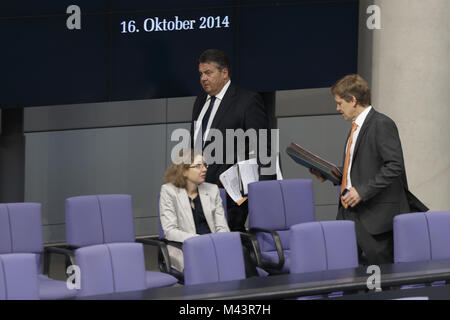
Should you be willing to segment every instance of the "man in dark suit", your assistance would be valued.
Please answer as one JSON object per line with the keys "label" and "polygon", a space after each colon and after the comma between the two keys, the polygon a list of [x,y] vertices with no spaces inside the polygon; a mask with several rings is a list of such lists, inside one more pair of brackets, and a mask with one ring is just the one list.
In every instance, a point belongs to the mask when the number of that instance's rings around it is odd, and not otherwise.
{"label": "man in dark suit", "polygon": [[[211,159],[206,159],[209,166],[206,177],[206,182],[217,184],[222,187],[219,176],[230,167],[239,161],[246,160],[252,157],[257,157],[259,164],[261,164],[256,147],[246,139],[244,144],[238,143],[235,136],[227,138],[227,129],[246,131],[253,128],[258,135],[260,129],[267,129],[267,148],[265,155],[270,156],[270,139],[269,124],[263,101],[260,95],[237,86],[231,82],[230,73],[230,64],[227,55],[222,51],[214,49],[208,49],[202,53],[198,61],[201,85],[205,93],[197,97],[193,109],[191,131],[191,136],[194,141],[194,148],[204,150],[211,144],[215,142],[215,147],[223,148],[219,151],[213,149],[212,155],[214,162],[211,163]],[[248,213],[247,201],[239,206],[227,195],[227,212],[230,231],[245,231],[245,223]],[[227,143],[233,147],[234,155],[231,160],[227,162],[231,150],[227,149]],[[222,141],[216,139],[214,132],[219,132],[223,139]],[[267,179],[273,176],[263,175],[259,179]],[[245,159],[238,158],[238,154],[243,154]],[[243,146],[244,150],[238,146]]]}
{"label": "man in dark suit", "polygon": [[[352,122],[352,129],[345,145],[344,162],[341,190],[337,219],[353,220],[355,224],[359,253],[363,252],[369,264],[393,263],[393,217],[399,214],[410,212],[409,195],[401,144],[397,128],[393,120],[383,114],[378,112],[371,106],[370,95],[370,90],[366,82],[359,75],[349,75],[339,80],[331,89],[337,104],[337,109],[343,116],[345,120]],[[320,180],[324,180],[317,172],[313,172]]]}

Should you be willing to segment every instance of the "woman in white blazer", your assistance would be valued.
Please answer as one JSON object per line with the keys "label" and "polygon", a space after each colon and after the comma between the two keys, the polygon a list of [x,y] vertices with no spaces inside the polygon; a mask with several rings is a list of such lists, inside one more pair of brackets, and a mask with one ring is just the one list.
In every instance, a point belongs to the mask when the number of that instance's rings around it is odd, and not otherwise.
{"label": "woman in white blazer", "polygon": [[[187,239],[204,233],[226,232],[230,231],[225,217],[219,190],[217,185],[204,182],[206,176],[207,166],[202,155],[190,150],[181,150],[179,158],[174,161],[167,171],[164,178],[165,184],[161,186],[160,199],[160,218],[163,231],[167,240],[171,241],[182,242]],[[169,253],[172,267],[182,272],[184,268],[182,251],[176,247],[168,246]]]}

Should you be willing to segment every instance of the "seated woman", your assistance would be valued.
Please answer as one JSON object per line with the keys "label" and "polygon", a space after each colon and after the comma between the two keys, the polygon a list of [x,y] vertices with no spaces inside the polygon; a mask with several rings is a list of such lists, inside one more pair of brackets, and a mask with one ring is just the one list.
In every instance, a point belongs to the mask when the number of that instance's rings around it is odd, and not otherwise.
{"label": "seated woman", "polygon": [[[160,218],[163,231],[167,240],[171,241],[182,242],[191,237],[203,234],[219,232],[230,232],[229,228],[225,217],[219,190],[217,185],[204,182],[205,180],[207,168],[204,158],[200,153],[189,150],[182,150],[176,162],[182,162],[178,164],[173,163],[166,172],[164,179],[165,184],[161,186],[160,199]],[[184,268],[182,251],[176,247],[168,246],[172,267],[181,272]]]}

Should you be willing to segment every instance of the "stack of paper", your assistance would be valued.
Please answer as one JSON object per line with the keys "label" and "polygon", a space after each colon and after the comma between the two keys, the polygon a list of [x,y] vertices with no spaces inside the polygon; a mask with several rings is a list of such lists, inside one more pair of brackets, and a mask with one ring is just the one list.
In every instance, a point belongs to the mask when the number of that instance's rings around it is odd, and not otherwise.
{"label": "stack of paper", "polygon": [[248,194],[248,184],[255,182],[259,180],[258,169],[258,165],[255,158],[248,160],[239,162],[231,167],[226,171],[221,174],[219,178],[226,191],[233,201],[240,205],[248,198],[242,195],[241,188],[242,187],[244,195]]}

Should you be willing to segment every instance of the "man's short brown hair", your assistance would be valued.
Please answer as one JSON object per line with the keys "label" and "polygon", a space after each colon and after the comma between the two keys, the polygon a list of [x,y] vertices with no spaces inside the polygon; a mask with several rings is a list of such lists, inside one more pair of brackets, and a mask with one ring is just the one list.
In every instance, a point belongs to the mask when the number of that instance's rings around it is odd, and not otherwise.
{"label": "man's short brown hair", "polygon": [[351,101],[353,96],[356,98],[358,104],[365,107],[371,105],[371,94],[370,89],[367,83],[363,78],[356,74],[352,74],[344,77],[339,80],[332,86],[331,90],[333,94],[338,96],[347,102]]}

